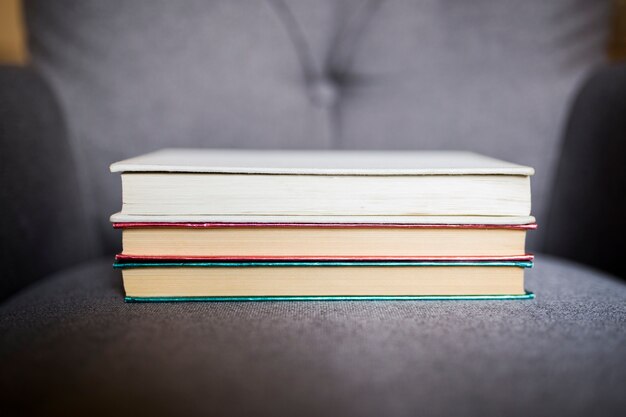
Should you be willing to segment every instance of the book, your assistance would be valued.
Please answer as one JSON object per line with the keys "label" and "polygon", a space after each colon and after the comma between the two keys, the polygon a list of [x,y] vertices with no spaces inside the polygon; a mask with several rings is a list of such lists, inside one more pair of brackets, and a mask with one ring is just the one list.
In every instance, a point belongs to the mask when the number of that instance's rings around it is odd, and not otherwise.
{"label": "book", "polygon": [[255,216],[529,216],[531,207],[530,196],[530,177],[534,172],[532,168],[502,161],[467,152],[431,151],[426,152],[352,151],[261,151],[167,149],[110,165],[112,172],[121,172],[123,193],[122,215],[149,216],[223,216],[232,215]]}
{"label": "book", "polygon": [[160,223],[139,222],[135,223],[114,223],[114,227],[122,230],[123,251],[117,259],[253,259],[320,259],[429,259],[533,259],[524,253],[526,232],[535,228],[535,224],[486,225],[458,224],[384,224],[358,223]]}
{"label": "book", "polygon": [[116,263],[115,267],[121,269],[126,294],[130,299],[171,300],[194,298],[208,299],[226,297],[340,297],[395,297],[478,296],[493,297],[504,296],[521,297],[527,295],[524,289],[524,268],[532,266],[531,262],[427,262],[396,262],[190,262]]}

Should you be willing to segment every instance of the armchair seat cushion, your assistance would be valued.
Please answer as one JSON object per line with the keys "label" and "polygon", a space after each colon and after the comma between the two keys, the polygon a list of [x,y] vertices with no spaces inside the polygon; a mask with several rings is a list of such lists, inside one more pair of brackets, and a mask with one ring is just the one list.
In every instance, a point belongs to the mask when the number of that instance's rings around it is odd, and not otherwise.
{"label": "armchair seat cushion", "polygon": [[120,273],[111,269],[111,259],[104,259],[67,270],[34,284],[0,306],[0,409],[23,415],[335,415],[623,415],[625,408],[626,285],[606,275],[556,258],[538,256],[535,268],[528,272],[527,287],[538,295],[534,301],[373,302],[160,303],[154,304],[124,304]]}

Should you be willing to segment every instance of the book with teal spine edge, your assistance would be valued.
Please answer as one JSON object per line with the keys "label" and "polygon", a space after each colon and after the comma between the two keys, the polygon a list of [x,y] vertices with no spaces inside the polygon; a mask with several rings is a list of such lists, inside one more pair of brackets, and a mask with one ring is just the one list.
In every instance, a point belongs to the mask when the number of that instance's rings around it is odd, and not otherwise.
{"label": "book with teal spine edge", "polygon": [[126,262],[115,261],[113,267],[117,269],[142,268],[193,267],[209,267],[213,268],[220,267],[370,267],[374,266],[387,267],[413,267],[417,266],[428,267],[439,267],[443,266],[451,267],[479,266],[482,267],[511,267],[532,268],[534,262],[530,261],[274,261],[216,262]]}
{"label": "book with teal spine edge", "polygon": [[535,294],[531,292],[527,291],[523,294],[499,295],[451,295],[445,296],[439,295],[405,296],[225,296],[213,297],[209,296],[187,297],[143,297],[125,296],[125,302],[130,303],[161,303],[184,302],[290,302],[299,301],[312,302],[316,301],[321,302],[329,301],[333,302],[342,301],[481,301],[479,300],[490,301],[530,300],[535,298]]}
{"label": "book with teal spine edge", "polygon": [[[128,263],[115,261],[113,267],[117,269],[134,268],[189,267],[361,267],[374,266],[387,267],[391,266],[398,267],[423,266],[432,267],[450,266],[459,267],[475,266],[488,267],[511,267],[532,268],[534,262],[526,261],[365,261],[339,262],[335,261],[297,262],[274,261],[252,262],[156,262]],[[226,296],[144,297],[126,296],[125,301],[129,303],[174,302],[244,302],[297,301],[430,301],[497,300],[525,300],[535,298],[534,293],[527,291],[523,294],[497,295],[455,295],[383,296],[342,296],[338,295],[330,296]]]}

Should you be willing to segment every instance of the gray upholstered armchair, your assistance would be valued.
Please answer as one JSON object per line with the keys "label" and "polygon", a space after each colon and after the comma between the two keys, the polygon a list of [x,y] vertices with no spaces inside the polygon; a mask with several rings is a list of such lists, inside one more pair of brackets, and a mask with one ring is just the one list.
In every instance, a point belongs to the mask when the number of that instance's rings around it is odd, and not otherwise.
{"label": "gray upholstered armchair", "polygon": [[[28,68],[0,68],[0,188],[3,273],[0,282],[0,413],[31,415],[209,414],[502,415],[622,415],[626,407],[626,285],[616,277],[626,277],[623,261],[626,199],[626,67],[606,67],[602,55],[607,1],[406,1],[308,0],[139,2],[57,1],[29,0],[25,6],[33,64]],[[107,218],[120,207],[120,179],[108,172],[110,162],[166,146],[284,148],[468,149],[535,167],[532,207],[540,225],[528,245],[539,256],[527,282],[538,298],[528,302],[334,302],[286,303],[124,304],[120,277],[110,266],[120,240]]]}

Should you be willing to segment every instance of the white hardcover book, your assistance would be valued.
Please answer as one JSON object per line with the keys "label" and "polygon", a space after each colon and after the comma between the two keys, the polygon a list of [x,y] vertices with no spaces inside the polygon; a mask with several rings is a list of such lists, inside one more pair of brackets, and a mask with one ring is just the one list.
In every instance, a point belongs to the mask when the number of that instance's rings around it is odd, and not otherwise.
{"label": "white hardcover book", "polygon": [[122,172],[123,196],[122,216],[175,216],[180,219],[202,216],[419,216],[505,216],[528,217],[531,209],[530,178],[534,169],[467,152],[437,151],[260,151],[191,149],[166,149],[157,152],[115,163],[111,167],[111,172]]}

